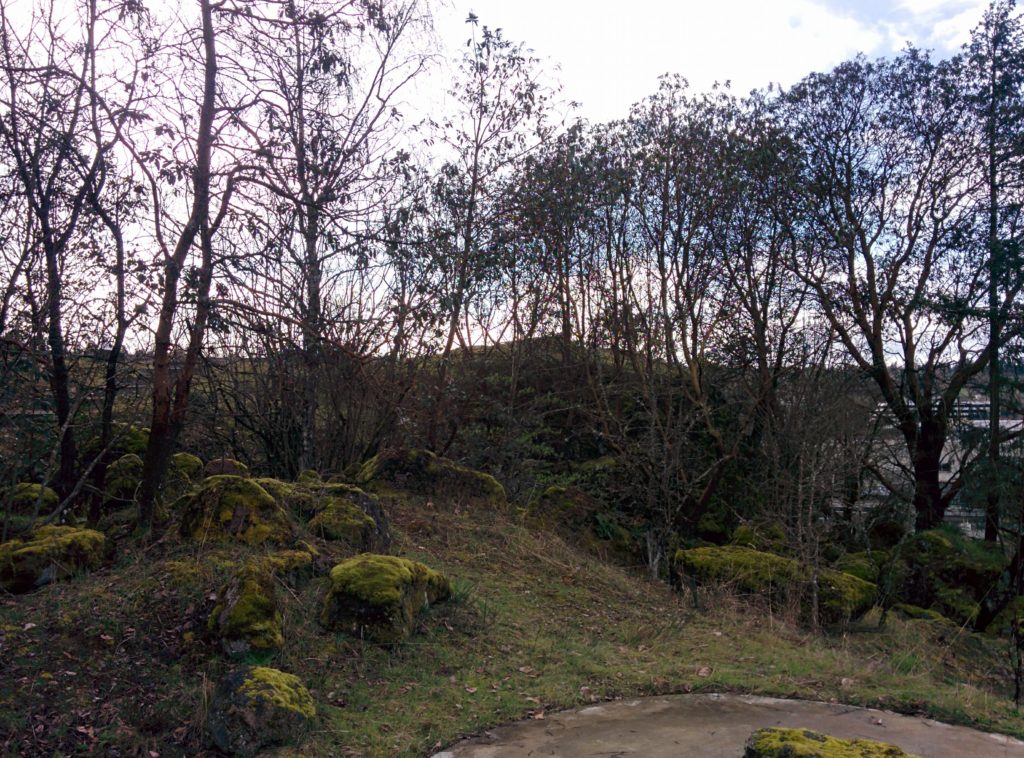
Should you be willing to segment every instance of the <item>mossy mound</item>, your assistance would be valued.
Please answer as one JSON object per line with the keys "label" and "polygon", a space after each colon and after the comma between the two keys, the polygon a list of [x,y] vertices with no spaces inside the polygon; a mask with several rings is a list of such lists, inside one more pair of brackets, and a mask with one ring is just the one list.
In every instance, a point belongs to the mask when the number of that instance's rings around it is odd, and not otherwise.
{"label": "mossy mound", "polygon": [[895,614],[904,619],[932,621],[952,625],[956,625],[951,620],[934,610],[903,603],[897,603],[891,609]]}
{"label": "mossy mound", "polygon": [[219,639],[224,652],[233,657],[240,657],[252,654],[268,654],[280,649],[284,641],[282,628],[283,618],[275,599],[274,577],[263,562],[251,562],[243,566],[219,593],[217,603],[208,620],[208,630]]}
{"label": "mossy mound", "polygon": [[170,470],[177,476],[190,482],[196,482],[204,476],[204,464],[200,458],[189,453],[183,452],[173,454],[170,463]]}
{"label": "mossy mound", "polygon": [[141,481],[144,464],[141,457],[133,453],[129,453],[119,458],[110,464],[107,469],[105,479],[104,507],[114,509],[130,504],[134,499],[136,492]]}
{"label": "mossy mound", "polygon": [[317,471],[310,469],[305,469],[300,472],[296,478],[296,483],[314,487],[321,486],[323,483],[321,476]]}
{"label": "mossy mound", "polygon": [[503,509],[507,506],[507,496],[504,487],[492,476],[460,465],[450,460],[440,457],[429,451],[417,449],[395,449],[382,452],[365,463],[356,476],[356,484],[368,491],[383,494],[390,494],[397,490],[443,501],[478,504]]}
{"label": "mossy mound", "polygon": [[316,708],[310,693],[297,677],[291,674],[267,667],[246,667],[230,674],[219,683],[211,702],[208,726],[211,737],[216,746],[226,753],[247,758],[257,755],[263,748],[287,744],[296,740],[316,718]]}
{"label": "mossy mound", "polygon": [[206,478],[195,491],[183,497],[175,509],[182,512],[180,532],[183,538],[198,542],[220,542],[237,540],[251,545],[270,543],[282,544],[292,541],[294,532],[289,516],[266,490],[253,480],[231,475],[218,475]]}
{"label": "mossy mound", "polygon": [[867,582],[877,584],[880,576],[879,563],[872,555],[866,552],[849,553],[842,556],[835,562],[834,568],[838,571],[855,576]]}
{"label": "mossy mound", "polygon": [[756,550],[778,554],[784,550],[786,541],[785,530],[778,523],[771,523],[762,525],[750,523],[738,525],[732,532],[729,542],[732,545],[751,548]]}
{"label": "mossy mound", "polygon": [[[797,596],[802,600],[801,605],[805,613],[809,610],[807,589],[811,578],[809,569],[793,559],[738,546],[722,546],[679,550],[676,554],[676,565],[681,572],[702,584],[728,584],[740,592],[762,596],[775,604]],[[829,569],[820,569],[818,573],[818,592],[819,616],[821,623],[830,624],[859,619],[873,606],[877,598],[877,587],[854,576]]]}
{"label": "mossy mound", "polygon": [[918,533],[902,545],[898,555],[907,567],[902,583],[897,592],[898,599],[904,603],[934,610],[960,624],[974,624],[980,604],[996,585],[1008,561],[999,546],[966,537],[953,528],[942,528]]}
{"label": "mossy mound", "polygon": [[846,740],[825,735],[808,729],[771,727],[756,730],[746,742],[744,758],[915,758],[897,746],[886,743],[863,739]]}
{"label": "mossy mound", "polygon": [[451,585],[448,578],[420,563],[399,557],[370,554],[362,554],[335,566],[330,573],[330,587],[323,604],[320,620],[324,627],[381,643],[398,643],[412,634],[416,614],[431,604],[447,599],[451,594]]}
{"label": "mossy mound", "polygon": [[46,516],[53,512],[61,501],[54,489],[35,483],[22,482],[6,489],[0,500],[0,528],[6,520],[12,532],[22,532],[30,530],[38,516]]}
{"label": "mossy mound", "polygon": [[109,556],[108,544],[104,535],[95,530],[66,526],[45,526],[37,529],[24,539],[16,539],[0,544],[0,587],[10,592],[25,592],[74,575],[79,572],[98,568]]}
{"label": "mossy mound", "polygon": [[235,459],[224,457],[213,459],[207,462],[203,470],[204,475],[207,477],[226,475],[246,477],[250,475],[248,467],[243,463]]}

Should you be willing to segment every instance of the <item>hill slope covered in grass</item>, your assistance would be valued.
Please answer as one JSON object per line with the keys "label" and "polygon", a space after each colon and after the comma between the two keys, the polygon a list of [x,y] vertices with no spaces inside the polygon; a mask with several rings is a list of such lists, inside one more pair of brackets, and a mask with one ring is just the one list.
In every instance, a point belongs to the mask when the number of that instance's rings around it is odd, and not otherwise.
{"label": "hill slope covered in grass", "polygon": [[[419,618],[415,635],[394,648],[323,630],[318,621],[329,565],[343,557],[332,545],[318,541],[317,576],[296,584],[278,582],[285,642],[280,652],[249,660],[295,674],[311,691],[319,716],[294,747],[300,755],[427,755],[467,734],[521,718],[539,719],[554,710],[617,697],[697,691],[734,691],[878,706],[1024,736],[1024,720],[1011,709],[1007,643],[973,634],[941,621],[891,619],[880,632],[868,617],[855,627],[821,636],[805,633],[786,619],[726,593],[705,597],[706,612],[695,611],[688,597],[582,552],[552,534],[529,529],[509,510],[435,503],[421,498],[384,498],[393,537],[392,552],[440,569],[454,581],[454,597]],[[5,684],[0,700],[0,749],[13,754],[177,755],[218,754],[209,741],[206,720],[215,683],[240,664],[227,658],[207,629],[207,620],[234,565],[261,552],[256,547],[184,544],[172,529],[148,545],[122,538],[114,565],[31,593],[0,599],[0,658]]]}

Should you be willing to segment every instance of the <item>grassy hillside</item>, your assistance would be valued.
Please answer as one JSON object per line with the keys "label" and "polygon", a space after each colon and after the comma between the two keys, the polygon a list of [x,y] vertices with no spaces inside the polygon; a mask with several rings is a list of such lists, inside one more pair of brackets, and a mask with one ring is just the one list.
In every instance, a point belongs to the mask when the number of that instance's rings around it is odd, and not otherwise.
{"label": "grassy hillside", "polygon": [[[422,617],[416,634],[394,650],[325,631],[316,623],[326,579],[319,575],[298,588],[282,584],[285,644],[282,653],[258,661],[295,674],[311,689],[320,717],[298,747],[301,755],[422,755],[490,726],[606,698],[697,691],[735,691],[873,705],[1024,736],[1024,720],[1010,706],[1006,643],[967,633],[944,622],[891,618],[883,632],[875,629],[870,615],[859,627],[816,637],[729,594],[707,597],[709,611],[696,612],[686,597],[578,551],[555,536],[528,530],[508,513],[466,508],[449,511],[421,501],[387,500],[396,552],[445,571],[455,582],[455,597]],[[170,531],[154,544],[143,546],[122,540],[114,566],[33,593],[0,599],[0,660],[5,682],[0,699],[0,745],[4,754],[172,755],[213,754],[204,722],[214,684],[237,664],[227,660],[204,630],[217,593],[232,565],[254,549],[186,546]],[[319,543],[321,570],[340,557],[329,544]]]}

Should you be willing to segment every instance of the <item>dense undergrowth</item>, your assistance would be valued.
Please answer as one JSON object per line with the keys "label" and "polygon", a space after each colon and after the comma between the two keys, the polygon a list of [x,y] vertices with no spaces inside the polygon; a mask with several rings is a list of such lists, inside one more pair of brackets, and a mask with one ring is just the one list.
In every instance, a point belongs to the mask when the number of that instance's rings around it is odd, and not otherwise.
{"label": "dense undergrowth", "polygon": [[[455,598],[421,616],[415,636],[396,647],[375,645],[322,629],[316,621],[327,579],[320,575],[298,589],[281,584],[285,644],[279,653],[251,659],[296,674],[311,691],[320,716],[297,747],[302,755],[426,755],[464,735],[506,722],[598,700],[638,695],[709,691],[745,692],[877,706],[1024,736],[1024,719],[1011,707],[1007,644],[942,621],[889,619],[882,630],[877,627],[877,610],[852,627],[813,636],[792,622],[797,615],[763,609],[732,593],[707,594],[699,613],[687,597],[573,548],[551,533],[527,528],[505,511],[442,508],[399,498],[388,502],[395,551],[446,572],[454,580]],[[218,679],[238,665],[226,659],[205,629],[218,590],[238,561],[258,548],[186,545],[171,531],[147,546],[123,540],[114,566],[30,594],[2,599],[0,657],[6,680],[0,707],[0,746],[11,754],[178,755],[212,754],[205,726],[209,698]],[[327,546],[321,564],[338,559]]]}

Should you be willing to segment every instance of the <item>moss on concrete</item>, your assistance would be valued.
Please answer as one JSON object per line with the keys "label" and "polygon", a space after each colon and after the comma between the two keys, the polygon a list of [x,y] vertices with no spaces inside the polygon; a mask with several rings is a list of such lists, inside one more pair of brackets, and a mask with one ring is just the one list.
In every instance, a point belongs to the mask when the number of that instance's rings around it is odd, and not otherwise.
{"label": "moss on concrete", "polygon": [[822,734],[808,729],[771,727],[757,730],[751,736],[746,744],[744,758],[915,758],[895,745],[865,739],[845,740]]}

